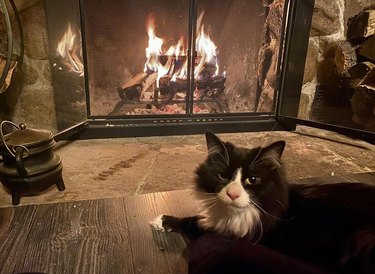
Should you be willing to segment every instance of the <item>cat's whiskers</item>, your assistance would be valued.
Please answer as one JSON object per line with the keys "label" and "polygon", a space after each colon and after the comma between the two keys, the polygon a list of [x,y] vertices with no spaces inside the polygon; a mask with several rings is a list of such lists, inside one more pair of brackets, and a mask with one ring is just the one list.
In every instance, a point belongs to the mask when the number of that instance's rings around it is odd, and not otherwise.
{"label": "cat's whiskers", "polygon": [[257,159],[256,158],[256,162],[255,160],[251,163],[249,167],[251,168],[249,169],[251,169],[255,168],[258,164],[262,162],[264,160],[261,158]]}
{"label": "cat's whiskers", "polygon": [[228,156],[226,151],[225,150],[226,154],[227,155],[222,155],[221,149],[216,147],[213,147],[208,150],[208,154],[209,156],[213,154],[218,154],[224,161],[228,166],[229,164],[229,156]]}
{"label": "cat's whiskers", "polygon": [[258,222],[258,226],[260,227],[260,231],[258,239],[254,242],[254,245],[260,243],[258,242],[262,239],[263,233],[263,226],[262,222]]}
{"label": "cat's whiskers", "polygon": [[197,191],[196,190],[196,195],[197,195],[201,203],[205,205],[211,205],[216,203],[219,199],[218,195],[215,193],[208,193]]}
{"label": "cat's whiskers", "polygon": [[254,159],[250,165],[250,168],[257,159],[262,151],[265,144],[268,140],[270,136],[271,133],[273,132],[277,125],[277,124],[276,122],[269,133],[268,131],[269,136],[268,134],[267,138],[264,138],[264,141],[261,146],[260,149],[256,155]]}
{"label": "cat's whiskers", "polygon": [[203,203],[207,203],[205,204],[215,202],[219,200],[219,198],[217,197],[209,197],[207,198],[202,198],[200,201]]}
{"label": "cat's whiskers", "polygon": [[266,161],[264,160],[269,160],[278,167],[281,166],[280,160],[276,157],[278,156],[270,155],[268,156],[264,156],[251,164],[250,167],[250,169],[253,169],[257,167],[257,165],[261,164],[262,163]]}
{"label": "cat's whiskers", "polygon": [[281,208],[285,210],[287,208],[285,206],[280,200],[276,199],[276,201],[281,207]]}
{"label": "cat's whiskers", "polygon": [[208,211],[216,207],[217,207],[217,202],[211,202],[213,203],[201,204],[202,209],[201,207],[201,211],[205,211],[209,210]]}
{"label": "cat's whiskers", "polygon": [[193,194],[197,195],[198,193],[199,197],[217,197],[217,193],[211,193],[200,191],[196,189],[192,188],[191,190]]}

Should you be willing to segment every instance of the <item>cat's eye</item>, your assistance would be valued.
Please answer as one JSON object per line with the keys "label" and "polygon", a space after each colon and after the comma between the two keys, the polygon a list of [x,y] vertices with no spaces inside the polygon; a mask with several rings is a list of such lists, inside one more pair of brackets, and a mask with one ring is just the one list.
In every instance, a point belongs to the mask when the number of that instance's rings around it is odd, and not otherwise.
{"label": "cat's eye", "polygon": [[258,177],[253,176],[246,178],[245,181],[244,181],[246,185],[250,185],[255,184],[260,182],[260,178]]}

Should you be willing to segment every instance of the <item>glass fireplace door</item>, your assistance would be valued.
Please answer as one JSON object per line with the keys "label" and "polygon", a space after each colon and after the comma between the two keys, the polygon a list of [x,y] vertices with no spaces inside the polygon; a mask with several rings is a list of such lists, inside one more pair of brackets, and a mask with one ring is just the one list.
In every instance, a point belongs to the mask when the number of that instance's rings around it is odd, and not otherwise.
{"label": "glass fireplace door", "polygon": [[90,118],[136,118],[162,116],[190,117],[196,115],[247,115],[251,113],[273,113],[276,88],[277,84],[275,79],[279,64],[279,49],[282,44],[282,23],[284,19],[284,1],[276,1],[271,8],[263,1],[224,0],[219,2],[212,0],[135,0],[131,1],[115,0],[111,1],[91,0],[81,0],[81,11],[83,19],[87,72],[87,84],[89,103],[88,111]]}
{"label": "glass fireplace door", "polygon": [[[261,1],[220,1],[220,5],[216,0],[199,0],[197,4],[197,14],[195,37],[195,64],[193,73],[194,79],[194,88],[192,113],[196,114],[205,113],[243,113],[256,112],[256,97],[260,63],[260,50],[263,42],[262,38],[265,28],[266,8]],[[272,102],[269,106],[268,111],[272,112]]]}
{"label": "glass fireplace door", "polygon": [[83,2],[82,11],[84,18],[88,73],[90,115],[94,117],[101,116],[124,116],[185,114],[188,85],[187,63],[189,8],[189,0],[162,0],[158,1],[140,0],[127,1],[119,0],[109,1],[92,0]]}

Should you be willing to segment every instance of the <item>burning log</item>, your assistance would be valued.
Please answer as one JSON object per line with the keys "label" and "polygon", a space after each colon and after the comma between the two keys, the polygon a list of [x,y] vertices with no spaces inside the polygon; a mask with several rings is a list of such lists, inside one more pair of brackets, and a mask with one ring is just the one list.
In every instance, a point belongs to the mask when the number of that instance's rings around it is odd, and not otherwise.
{"label": "burning log", "polygon": [[167,97],[168,99],[168,101],[172,101],[177,91],[176,87],[177,86],[173,85],[174,81],[171,81],[171,77],[169,76],[165,76],[161,78],[159,82],[159,90],[160,94],[163,98]]}
{"label": "burning log", "polygon": [[[155,100],[159,98],[171,101],[176,97],[176,94],[181,94],[177,97],[185,98],[188,87],[188,83],[187,79],[182,79],[178,78],[174,80],[169,76],[164,76],[159,79],[159,88],[156,88],[157,74],[155,73],[150,74],[146,73],[139,73],[124,85],[118,88],[119,95],[122,100],[135,100],[140,101],[140,99],[144,99],[148,101],[152,98]],[[211,98],[216,97],[222,94],[225,88],[226,77],[222,76],[214,76],[212,77],[203,78],[195,81],[196,88],[199,90],[202,98],[207,97]]]}
{"label": "burning log", "polygon": [[199,74],[199,77],[205,78],[209,78],[214,77],[215,74],[217,69],[216,65],[211,63],[205,63],[202,70]]}
{"label": "burning log", "polygon": [[142,72],[143,73],[139,73],[129,81],[124,84],[123,86],[118,88],[119,97],[123,100],[135,100],[140,101],[140,99],[150,100],[154,94],[150,90],[152,86],[156,82],[157,76],[154,72],[150,74]]}
{"label": "burning log", "polygon": [[195,97],[199,100],[203,100],[207,98],[217,98],[221,96],[224,93],[225,87],[226,78],[223,76],[215,76],[211,78],[206,78],[200,79],[195,82],[196,88],[196,95]]}
{"label": "burning log", "polygon": [[135,100],[135,99],[139,101],[142,88],[142,84],[143,80],[147,77],[147,73],[139,73],[129,81],[121,87],[118,88],[119,95],[122,100]]}
{"label": "burning log", "polygon": [[[214,76],[200,79],[195,81],[195,85],[199,92],[198,99],[208,98],[212,98],[220,96],[224,92],[226,79],[224,76]],[[161,78],[159,83],[160,87],[159,89],[162,96],[168,97],[168,100],[172,100],[178,92],[182,92],[186,93],[188,86],[187,79],[180,79],[178,78],[174,81],[171,80],[171,77],[165,76]]]}
{"label": "burning log", "polygon": [[187,84],[187,79],[183,79],[177,78],[177,79],[172,81],[170,76],[165,76],[160,79],[160,83],[159,83],[161,92],[162,91],[173,89],[174,89],[177,91],[186,91],[188,83]]}
{"label": "burning log", "polygon": [[122,87],[122,89],[126,89],[131,88],[138,85],[141,85],[142,83],[148,75],[148,74],[144,72],[140,72],[142,73],[139,73],[129,81],[125,83]]}
{"label": "burning log", "polygon": [[135,100],[139,101],[140,99],[139,94],[140,94],[142,89],[141,84],[137,84],[124,89],[123,89],[119,87],[118,90],[119,95],[122,100]]}
{"label": "burning log", "polygon": [[188,87],[188,84],[187,79],[182,79],[178,78],[175,80],[171,80],[173,79],[169,76],[165,76],[160,79],[160,84],[159,82],[160,88],[159,87],[160,95],[168,98],[168,101],[172,101],[174,99],[176,95],[181,98],[185,98]]}
{"label": "burning log", "polygon": [[220,89],[221,88],[225,88],[225,86],[226,78],[223,76],[214,76],[214,77],[198,79],[195,83],[197,88],[200,89],[213,88],[211,89],[216,88]]}

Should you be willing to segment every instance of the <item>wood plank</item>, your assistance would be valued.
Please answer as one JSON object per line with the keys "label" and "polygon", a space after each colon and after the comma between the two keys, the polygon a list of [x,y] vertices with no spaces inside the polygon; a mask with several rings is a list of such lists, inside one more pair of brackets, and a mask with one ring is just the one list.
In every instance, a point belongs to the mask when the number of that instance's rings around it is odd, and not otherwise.
{"label": "wood plank", "polygon": [[125,216],[123,198],[111,199],[44,205],[38,206],[27,240],[21,245],[15,247],[18,251],[15,272],[75,273],[133,273],[131,254],[129,246],[129,236]]}
{"label": "wood plank", "polygon": [[195,204],[188,191],[173,191],[171,192],[153,193],[130,197],[126,199],[126,204],[128,224],[133,257],[135,273],[182,273],[187,273],[187,258],[188,254],[187,245],[181,234],[172,232],[168,233],[152,230],[148,222],[160,214],[171,214],[177,216],[188,216],[195,212]]}
{"label": "wood plank", "polygon": [[26,207],[6,208],[0,209],[0,273],[13,273],[16,266],[18,262],[20,248],[22,248],[27,239],[31,229],[31,225],[34,219],[35,212],[38,206],[28,206]]}
{"label": "wood plank", "polygon": [[[148,222],[159,214],[169,214],[182,217],[195,215],[197,208],[197,203],[189,190],[177,191],[147,194],[137,196],[86,201],[4,208],[0,209],[0,273],[38,272],[53,273],[148,273],[187,273],[188,244],[180,233],[166,233],[152,230]],[[291,182],[306,183],[320,183],[359,182],[375,184],[375,173],[367,173],[304,179]]]}

